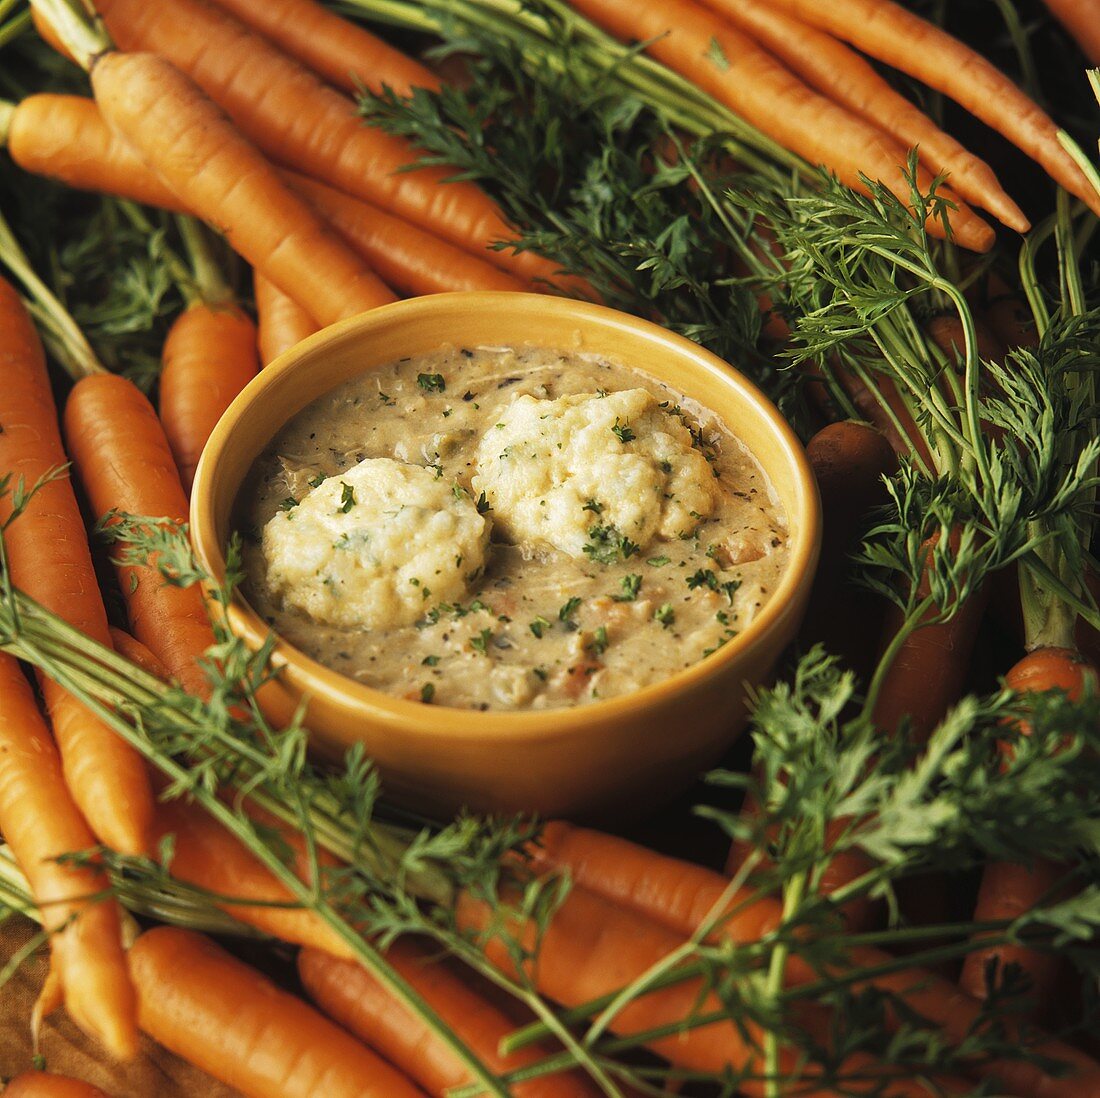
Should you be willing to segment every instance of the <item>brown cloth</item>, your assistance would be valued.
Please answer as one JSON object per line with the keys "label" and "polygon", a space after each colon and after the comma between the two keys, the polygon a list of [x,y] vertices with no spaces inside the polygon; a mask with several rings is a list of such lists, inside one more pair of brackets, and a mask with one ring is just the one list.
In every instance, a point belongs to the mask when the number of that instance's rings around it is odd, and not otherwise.
{"label": "brown cloth", "polygon": [[[74,1077],[98,1087],[113,1098],[240,1098],[239,1093],[218,1082],[143,1036],[139,1056],[131,1064],[112,1063],[66,1016],[62,1007],[43,1022],[38,1051],[44,1056],[47,1070]],[[44,949],[27,960],[0,990],[0,1079],[8,1079],[32,1067],[33,1050],[30,1029],[31,1012],[48,968]],[[36,929],[29,921],[13,917],[0,925],[0,968],[33,936]]]}

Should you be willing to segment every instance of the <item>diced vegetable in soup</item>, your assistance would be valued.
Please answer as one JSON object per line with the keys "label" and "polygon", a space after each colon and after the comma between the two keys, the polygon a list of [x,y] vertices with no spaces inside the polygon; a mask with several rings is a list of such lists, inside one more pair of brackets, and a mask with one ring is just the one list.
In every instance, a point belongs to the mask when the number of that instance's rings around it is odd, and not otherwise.
{"label": "diced vegetable in soup", "polygon": [[743,631],[773,592],[788,560],[786,520],[758,463],[713,414],[646,374],[600,356],[525,346],[453,348],[371,370],[315,401],[283,427],[256,463],[238,499],[238,520],[244,533],[248,598],[277,632],[319,662],[372,687],[415,701],[464,708],[518,710],[578,705],[631,692],[698,662]]}

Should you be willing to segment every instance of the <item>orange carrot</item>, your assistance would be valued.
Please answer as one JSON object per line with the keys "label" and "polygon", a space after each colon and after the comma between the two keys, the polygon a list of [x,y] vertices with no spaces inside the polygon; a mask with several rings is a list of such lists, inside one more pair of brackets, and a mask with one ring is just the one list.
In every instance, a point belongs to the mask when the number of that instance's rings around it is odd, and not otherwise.
{"label": "orange carrot", "polygon": [[[904,178],[905,150],[890,136],[822,96],[813,92],[751,39],[692,0],[667,0],[659,5],[640,5],[630,0],[575,0],[573,6],[620,38],[645,41],[649,53],[696,84],[767,135],[812,163],[830,168],[846,185],[864,190],[860,173],[887,186],[905,202],[909,201],[909,185]],[[977,251],[987,251],[995,239],[991,229],[962,204],[950,219],[958,243]],[[923,169],[919,185],[926,191],[932,179]]]}
{"label": "orange carrot", "polygon": [[[974,914],[974,922],[1012,920],[1026,913],[1048,896],[1066,873],[1066,869],[1042,859],[1029,866],[993,862],[985,867]],[[1047,1018],[1056,1004],[1061,961],[1058,954],[1034,951],[1023,946],[1007,945],[974,950],[966,957],[959,985],[975,998],[984,998],[986,993],[986,970],[991,965],[1017,964],[1032,984],[1028,997],[1028,1014],[1036,1020]],[[1072,700],[1078,700],[1089,684],[1097,686],[1097,673],[1078,652],[1064,648],[1042,647],[1029,652],[1005,676],[1005,686],[1023,694],[1062,690]],[[1024,721],[1020,730],[1028,734],[1029,727]]]}
{"label": "orange carrot", "polygon": [[11,1080],[3,1090],[4,1098],[109,1098],[106,1094],[98,1088],[74,1079],[50,1073],[35,1071],[28,1071]]}
{"label": "orange carrot", "polygon": [[[180,198],[159,180],[131,148],[112,134],[93,101],[74,96],[36,95],[10,108],[8,141],[13,158],[26,170],[55,178],[75,188],[107,193],[178,212],[184,209]],[[409,295],[466,290],[524,290],[528,286],[488,261],[381,209],[297,173],[283,171],[283,177],[388,284]],[[3,139],[3,108],[0,104],[0,143]]]}
{"label": "orange carrot", "polygon": [[[475,1081],[467,1066],[436,1038],[435,1033],[359,965],[337,959],[315,950],[302,950],[298,958],[298,972],[309,995],[323,1011],[412,1078],[430,1095],[444,1098],[449,1090]],[[498,1054],[499,1042],[516,1028],[514,1021],[470,987],[448,964],[402,938],[387,949],[386,961],[412,986],[470,1050],[495,1074],[504,1074],[552,1055],[552,1049],[534,1046],[508,1056]],[[542,1076],[515,1085],[509,1090],[519,1098],[587,1098],[599,1092],[575,1072]]]}
{"label": "orange carrot", "polygon": [[[719,913],[730,882],[724,876],[696,865],[663,856],[622,839],[555,821],[544,829],[540,847],[533,851],[537,870],[568,870],[574,882],[634,913],[648,916],[684,937],[695,932],[704,919],[716,909]],[[1100,1094],[1100,1065],[1070,1045],[1043,1037],[1035,1049],[1066,1065],[1067,1074],[1055,1078],[1030,1062],[999,1060],[975,1065],[975,1073],[998,1080],[1008,1093],[1029,1098],[1092,1098]],[[866,984],[897,995],[920,1016],[942,1027],[946,1038],[955,1043],[965,1039],[981,1013],[981,1005],[950,982],[924,970],[914,968],[871,978]],[[755,942],[783,922],[779,902],[744,892],[726,899],[725,911],[731,912],[718,934],[737,943]],[[814,982],[822,973],[793,953],[785,973],[790,986]],[[854,947],[849,954],[852,966],[873,967],[892,961],[891,956],[869,947]]]}
{"label": "orange carrot", "polygon": [[[312,912],[294,906],[293,896],[248,850],[204,809],[175,800],[157,805],[156,828],[159,839],[174,835],[172,875],[180,880],[220,894],[252,902],[239,904],[225,903],[219,905],[230,915],[283,941],[319,949],[338,957],[353,957],[343,940]],[[279,827],[280,832],[291,848],[300,851],[300,839],[287,829]],[[264,817],[265,826],[277,826],[274,820]],[[307,869],[304,863],[297,867],[303,878]]]}
{"label": "orange carrot", "polygon": [[282,353],[318,330],[311,317],[291,298],[257,273],[254,278],[254,292],[259,325],[258,338],[258,348],[262,365],[266,366]]}
{"label": "orange carrot", "polygon": [[341,18],[313,0],[276,0],[270,3],[259,4],[245,0],[216,0],[217,4],[334,85],[354,95],[364,86],[377,93],[387,86],[400,96],[408,97],[416,87],[438,90],[441,83],[431,71],[358,25]]}
{"label": "orange carrot", "polygon": [[1044,0],[1047,6],[1075,40],[1085,55],[1094,66],[1100,65],[1100,4],[1095,0]]}
{"label": "orange carrot", "polygon": [[319,179],[392,212],[527,280],[555,278],[556,266],[531,252],[486,251],[494,241],[512,239],[514,234],[493,202],[472,183],[445,183],[449,171],[435,168],[405,172],[420,156],[406,141],[365,125],[352,102],[230,16],[198,0],[165,0],[153,5],[140,0],[99,0],[97,7],[115,41],[124,49],[153,51],[172,61],[228,113],[243,133],[274,161]]}
{"label": "orange carrot", "polygon": [[198,934],[169,926],[147,931],[130,950],[130,966],[138,996],[140,1028],[164,1046],[250,1098],[422,1098],[421,1092],[390,1066],[308,1006]]}
{"label": "orange carrot", "polygon": [[1058,127],[1041,108],[986,59],[938,27],[888,0],[834,0],[826,5],[811,0],[774,0],[776,6],[856,47],[864,53],[898,69],[949,96],[1041,164],[1056,181],[1100,214],[1100,196],[1093,190],[1080,168],[1057,140]]}
{"label": "orange carrot", "polygon": [[812,88],[896,138],[904,148],[919,148],[920,157],[933,171],[947,173],[951,187],[969,202],[984,208],[1008,226],[1023,233],[1031,226],[1022,211],[1004,191],[991,168],[937,126],[931,119],[891,87],[866,60],[838,40],[798,20],[764,0],[705,0],[706,4],[765,47]]}
{"label": "orange carrot", "polygon": [[147,673],[166,682],[172,677],[167,668],[147,647],[127,632],[112,626],[110,632],[113,647],[117,653],[138,666]]}
{"label": "orange carrot", "polygon": [[103,875],[92,869],[58,863],[59,856],[92,849],[96,842],[68,792],[57,753],[35,701],[32,688],[14,659],[0,653],[0,829],[25,876],[45,927],[49,931],[53,960],[69,1014],[84,1031],[101,1041],[111,1055],[124,1060],[135,1055],[137,1039],[133,993],[127,975],[117,907],[105,894],[108,886]]}
{"label": "orange carrot", "polygon": [[99,55],[91,65],[92,90],[107,123],[129,141],[161,179],[194,214],[221,227],[234,249],[280,288],[294,296],[322,326],[396,299],[379,279],[283,182],[275,169],[238,131],[188,77],[163,58],[150,53],[108,53]]}
{"label": "orange carrot", "polygon": [[217,306],[198,301],[186,309],[174,322],[164,345],[160,383],[160,417],[185,490],[189,493],[201,452],[215,424],[234,398],[257,373],[257,330],[251,319],[235,305]]}
{"label": "orange carrot", "polygon": [[476,290],[524,291],[528,286],[480,256],[472,254],[399,218],[299,174],[287,172],[286,177],[291,186],[310,202],[351,246],[364,257],[388,284],[411,296],[453,291]]}
{"label": "orange carrot", "polygon": [[[153,799],[140,757],[78,702],[44,675],[38,676],[64,763],[66,783],[97,838],[123,852],[144,853]],[[76,628],[101,643],[110,644],[106,615],[91,559],[84,523],[68,477],[45,484],[5,534],[14,584]],[[20,477],[29,489],[46,473],[67,464],[42,348],[33,326],[14,290],[0,279],[0,476],[11,475],[10,489],[14,490]],[[11,495],[0,500],[0,522],[11,514]]]}
{"label": "orange carrot", "polygon": [[[114,509],[183,523],[187,520],[187,503],[172,454],[162,428],[149,401],[131,382],[115,374],[83,378],[72,390],[64,414],[65,433],[74,467],[97,518]],[[188,691],[204,697],[210,688],[198,661],[215,640],[198,587],[183,588],[167,584],[152,565],[128,566],[118,567],[119,586],[127,606],[132,632],[169,670],[172,676]]]}

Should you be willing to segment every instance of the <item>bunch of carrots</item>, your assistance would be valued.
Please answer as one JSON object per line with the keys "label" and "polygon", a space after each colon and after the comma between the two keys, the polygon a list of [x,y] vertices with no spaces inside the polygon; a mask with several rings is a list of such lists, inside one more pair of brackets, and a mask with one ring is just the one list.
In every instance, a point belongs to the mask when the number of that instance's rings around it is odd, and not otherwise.
{"label": "bunch of carrots", "polygon": [[[21,169],[127,202],[172,212],[183,250],[168,261],[184,304],[164,345],[157,407],[130,381],[104,369],[10,241],[1,249],[74,384],[58,410],[41,339],[20,292],[0,281],[0,528],[13,586],[99,645],[200,699],[209,697],[208,655],[217,638],[199,588],[164,582],[156,562],[116,546],[116,590],[124,606],[126,631],[110,624],[76,487],[97,520],[128,513],[182,526],[195,467],[215,421],[258,369],[323,326],[408,295],[472,289],[588,293],[587,285],[531,251],[508,247],[516,234],[493,202],[471,182],[449,180],[446,166],[419,167],[414,146],[362,123],[352,97],[357,89],[439,90],[439,76],[374,35],[311,0],[32,1],[37,32],[89,74],[91,97],[43,93],[0,106],[0,139]],[[39,1011],[59,1006],[113,1058],[136,1056],[139,1030],[243,1093],[257,1096],[440,1095],[482,1085],[465,1057],[430,1027],[246,849],[199,806],[162,798],[141,757],[100,716],[40,668],[33,683],[15,659],[0,653],[0,828],[49,937],[51,964]],[[888,0],[677,0],[659,4],[573,0],[572,9],[620,39],[633,42],[780,145],[860,191],[878,179],[907,202],[906,149],[918,148],[922,188],[943,172],[953,213],[928,227],[977,252],[991,248],[995,234],[969,207],[978,206],[1018,233],[1030,222],[990,169],[887,83],[867,58],[885,63],[955,100],[1038,162],[1060,186],[1099,213],[1100,198],[1052,120],[1006,77],[966,46]],[[782,905],[725,876],[601,833],[552,822],[528,852],[527,870],[573,882],[536,949],[519,957],[490,934],[478,938],[487,963],[567,1010],[614,997],[700,935],[716,948],[760,942],[784,923]],[[484,980],[424,943],[400,938],[386,949],[386,962],[493,1074],[520,1073],[505,1093],[545,1098],[631,1092],[572,1070],[531,1070],[561,1052],[561,1043],[508,1043],[524,1021]],[[101,865],[62,857],[101,845],[126,856],[152,856],[172,836],[172,876],[219,896],[232,917],[294,947],[307,1004],[192,930],[160,925],[136,935]],[[900,458],[910,461],[921,432],[869,403],[863,421],[830,424],[809,442],[829,521],[823,576],[806,636],[835,624],[845,560]],[[650,990],[611,1018],[609,1029],[685,1072],[742,1078],[737,1092],[773,1096],[759,1035],[732,1022],[701,978]],[[984,604],[977,597],[950,620],[915,629],[897,645],[874,714],[882,732],[927,735],[961,694]],[[897,997],[958,1045],[980,1020],[988,960],[1014,960],[1032,975],[1038,1016],[1055,991],[1049,955],[1003,946],[970,954],[960,984],[861,944],[856,960],[876,972],[869,985]],[[1030,632],[1007,685],[1023,693],[1059,689],[1075,699],[1095,689],[1097,637],[1064,618],[1060,631]],[[1100,1064],[1067,1043],[1031,1034],[1028,1040],[1068,1075],[1028,1061],[984,1060],[975,1072],[1014,1095],[1075,1098],[1100,1093]],[[990,864],[975,921],[1011,920],[1010,909],[1048,894],[1065,873],[1061,866]],[[1051,0],[1050,7],[1095,61],[1100,53],[1100,3]],[[863,1092],[897,1095],[967,1093],[972,1082],[948,1075],[920,1081],[895,1074]],[[93,1096],[101,1091],[31,1071],[8,1083],[5,1094]],[[501,916],[483,896],[460,892],[453,905],[458,927],[476,937]],[[254,311],[219,266],[222,240],[252,268]],[[821,974],[794,955],[781,975],[788,986],[810,985]],[[826,892],[858,877],[868,861],[838,857]],[[319,866],[299,834],[285,833],[305,881]],[[842,1067],[854,1079],[873,1075],[873,1059],[857,1052]],[[1032,332],[1005,321],[1000,347],[1025,346]],[[538,929],[513,912],[511,938],[525,943]],[[870,904],[845,909],[853,929],[872,924]],[[712,1024],[680,1032],[679,1020],[712,1011]],[[735,844],[729,869],[736,876],[749,854]],[[942,332],[944,355],[958,350],[958,333]],[[796,1057],[783,1050],[779,1071],[797,1073]]]}

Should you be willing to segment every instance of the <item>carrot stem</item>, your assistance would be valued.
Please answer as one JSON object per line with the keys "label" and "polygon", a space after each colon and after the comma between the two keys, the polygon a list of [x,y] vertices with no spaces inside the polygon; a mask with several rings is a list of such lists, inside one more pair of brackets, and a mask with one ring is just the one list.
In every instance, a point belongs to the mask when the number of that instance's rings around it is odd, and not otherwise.
{"label": "carrot stem", "polygon": [[27,10],[18,14],[0,28],[0,49],[24,33],[31,25],[31,12]]}
{"label": "carrot stem", "polygon": [[[235,303],[235,295],[212,253],[209,239],[203,226],[194,218],[184,215],[176,215],[175,220],[177,228],[184,243],[192,269],[191,290],[194,299],[211,306],[228,305]],[[192,299],[188,299],[188,304],[192,304]]]}
{"label": "carrot stem", "polygon": [[89,71],[95,58],[113,48],[113,43],[87,0],[30,0],[32,9],[36,10],[53,29],[72,57],[85,71]]}

